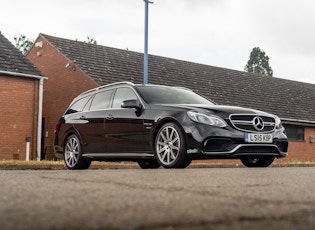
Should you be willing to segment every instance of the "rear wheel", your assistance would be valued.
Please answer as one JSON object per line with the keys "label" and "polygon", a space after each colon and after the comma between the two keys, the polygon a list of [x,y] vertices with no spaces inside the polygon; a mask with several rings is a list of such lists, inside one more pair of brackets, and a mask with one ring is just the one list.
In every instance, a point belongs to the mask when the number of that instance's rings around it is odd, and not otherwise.
{"label": "rear wheel", "polygon": [[155,149],[156,159],[158,160],[159,164],[166,168],[184,168],[188,166],[191,162],[187,155],[185,140],[184,135],[179,127],[175,123],[171,122],[163,125],[158,132],[155,141]]}
{"label": "rear wheel", "polygon": [[91,162],[92,161],[83,158],[82,155],[81,145],[79,139],[76,135],[70,135],[67,139],[66,144],[65,142],[64,157],[65,163],[68,169],[74,170],[77,169],[86,169],[90,166]]}
{"label": "rear wheel", "polygon": [[138,165],[143,169],[156,169],[160,167],[160,163],[159,165],[158,161],[154,160],[140,160],[139,162],[138,160]]}
{"label": "rear wheel", "polygon": [[273,163],[274,159],[274,157],[245,157],[241,159],[240,159],[243,164],[248,167],[267,167]]}

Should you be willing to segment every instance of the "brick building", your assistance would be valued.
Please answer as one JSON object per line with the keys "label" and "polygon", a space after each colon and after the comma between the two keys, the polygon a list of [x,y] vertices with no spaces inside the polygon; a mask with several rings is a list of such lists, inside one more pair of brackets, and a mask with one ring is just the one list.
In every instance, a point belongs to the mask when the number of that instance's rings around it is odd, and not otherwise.
{"label": "brick building", "polygon": [[[43,81],[45,79],[32,63],[18,50],[0,33],[0,118],[0,160],[5,159],[26,159],[26,149],[29,148],[29,159],[37,159],[37,152],[41,152],[41,108],[40,101],[42,97]],[[26,147],[26,138],[29,143],[29,147]]]}
{"label": "brick building", "polygon": [[[294,81],[265,76],[222,68],[205,65],[159,56],[149,55],[149,83],[182,86],[190,88],[212,99],[219,104],[248,107],[265,111],[278,115],[282,120],[287,130],[289,138],[289,156],[281,161],[315,161],[315,145],[314,141],[315,133],[315,85]],[[100,85],[121,81],[130,81],[136,83],[143,83],[143,54],[126,50],[118,49],[40,34],[27,57],[43,74],[49,78],[44,87],[44,103],[43,114],[45,122],[45,146],[48,154],[52,152],[53,134],[57,120],[75,96],[84,91]]]}

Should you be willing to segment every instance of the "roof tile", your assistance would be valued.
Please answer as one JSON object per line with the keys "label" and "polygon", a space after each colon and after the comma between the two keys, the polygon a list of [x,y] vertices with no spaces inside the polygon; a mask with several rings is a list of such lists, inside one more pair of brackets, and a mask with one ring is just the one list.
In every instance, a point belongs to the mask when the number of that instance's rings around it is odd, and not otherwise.
{"label": "roof tile", "polygon": [[41,74],[39,70],[19,51],[12,43],[3,36],[0,31],[0,70],[3,71],[13,72],[41,76]]}
{"label": "roof tile", "polygon": [[[315,85],[306,83],[266,76],[207,65],[153,55],[149,55],[149,83],[182,86],[187,87],[208,97],[220,104],[248,107],[276,114],[282,118],[315,121]],[[74,62],[100,85],[106,84],[119,81],[131,81],[135,83],[143,83],[143,54],[127,50],[119,49],[76,41],[40,34],[45,38],[66,56]]]}

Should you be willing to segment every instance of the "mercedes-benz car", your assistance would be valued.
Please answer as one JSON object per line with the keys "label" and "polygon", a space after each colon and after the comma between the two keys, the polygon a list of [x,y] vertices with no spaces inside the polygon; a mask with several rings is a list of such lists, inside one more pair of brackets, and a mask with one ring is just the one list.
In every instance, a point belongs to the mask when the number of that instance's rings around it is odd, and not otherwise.
{"label": "mercedes-benz car", "polygon": [[213,101],[186,88],[145,84],[135,84],[128,82],[118,82],[93,89],[83,93],[74,99],[56,124],[54,147],[55,157],[63,158],[68,169],[87,169],[93,161],[136,161],[142,169],[163,167],[168,168],[185,168],[195,159],[239,159],[246,167],[267,167],[277,158],[281,158],[287,156],[288,141],[280,119],[275,115],[252,109],[233,106],[216,105]]}

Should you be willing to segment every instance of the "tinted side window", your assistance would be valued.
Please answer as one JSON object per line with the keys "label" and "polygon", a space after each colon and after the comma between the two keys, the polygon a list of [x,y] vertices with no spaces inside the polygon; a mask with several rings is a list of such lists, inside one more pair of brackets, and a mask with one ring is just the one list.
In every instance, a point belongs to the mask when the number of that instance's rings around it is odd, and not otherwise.
{"label": "tinted side window", "polygon": [[91,110],[101,110],[109,108],[110,102],[111,97],[113,90],[106,90],[108,91],[103,91],[96,94],[91,104],[90,109]]}
{"label": "tinted side window", "polygon": [[70,108],[67,110],[65,114],[69,114],[73,113],[80,112],[84,109],[83,108],[87,102],[90,98],[90,96],[86,96],[88,97],[85,97],[81,99],[80,99],[72,104]]}
{"label": "tinted side window", "polygon": [[137,100],[137,97],[133,90],[129,88],[118,88],[116,91],[113,101],[112,109],[113,108],[121,108],[121,105],[124,100]]}
{"label": "tinted side window", "polygon": [[158,86],[139,86],[137,88],[145,101],[148,103],[157,104],[207,104],[211,105],[215,104],[213,102],[198,94],[192,91],[181,88],[170,87]]}
{"label": "tinted side window", "polygon": [[95,95],[91,96],[87,103],[85,105],[82,111],[85,112],[85,111],[89,111],[91,104],[91,103],[93,99],[93,96]]}

